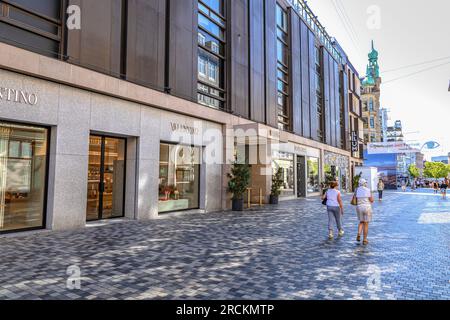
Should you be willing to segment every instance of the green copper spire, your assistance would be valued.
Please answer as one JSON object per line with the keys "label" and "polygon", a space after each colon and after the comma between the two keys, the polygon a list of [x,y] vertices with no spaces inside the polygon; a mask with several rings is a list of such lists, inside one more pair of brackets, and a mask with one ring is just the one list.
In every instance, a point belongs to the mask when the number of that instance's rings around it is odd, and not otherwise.
{"label": "green copper spire", "polygon": [[375,50],[374,43],[373,39],[372,41],[372,50],[369,54],[368,56],[369,60],[369,65],[368,63],[366,74],[366,78],[363,82],[363,85],[370,86],[375,85],[376,83],[376,79],[380,77],[380,74],[378,62],[378,58],[379,54],[377,50]]}

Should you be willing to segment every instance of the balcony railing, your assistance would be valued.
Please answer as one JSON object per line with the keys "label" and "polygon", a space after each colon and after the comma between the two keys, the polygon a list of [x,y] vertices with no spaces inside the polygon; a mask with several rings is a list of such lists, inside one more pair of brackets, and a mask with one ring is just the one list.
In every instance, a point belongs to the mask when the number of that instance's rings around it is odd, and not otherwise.
{"label": "balcony railing", "polygon": [[314,14],[308,5],[305,0],[287,0],[292,6],[296,11],[311,28],[314,32],[323,45],[331,52],[333,56],[341,65],[344,61],[340,53],[333,44],[334,40],[332,38],[327,32],[316,16]]}

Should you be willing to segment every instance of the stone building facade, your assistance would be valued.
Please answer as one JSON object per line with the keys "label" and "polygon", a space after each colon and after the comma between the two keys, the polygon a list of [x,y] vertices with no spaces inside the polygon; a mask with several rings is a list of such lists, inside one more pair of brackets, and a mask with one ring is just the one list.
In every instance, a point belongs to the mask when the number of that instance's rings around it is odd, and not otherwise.
{"label": "stone building facade", "polygon": [[380,101],[382,80],[380,76],[378,61],[379,52],[375,49],[372,41],[372,50],[369,54],[369,63],[367,67],[366,77],[362,82],[362,90],[361,97],[363,109],[364,129],[364,137],[365,143],[377,142],[381,142],[383,137],[382,130],[381,114],[380,113],[381,105]]}
{"label": "stone building facade", "polygon": [[[348,95],[349,74],[346,60],[305,2],[293,0],[170,0],[127,1],[117,0],[78,1],[44,0],[0,1],[0,233],[40,229],[59,230],[81,228],[89,222],[114,218],[146,220],[183,212],[209,212],[230,209],[231,197],[227,189],[230,165],[242,149],[246,155],[245,160],[251,167],[250,201],[268,203],[273,172],[282,168],[283,176],[282,199],[291,199],[319,195],[328,165],[347,176],[351,158]],[[81,30],[69,30],[65,25],[67,5],[81,5]]]}

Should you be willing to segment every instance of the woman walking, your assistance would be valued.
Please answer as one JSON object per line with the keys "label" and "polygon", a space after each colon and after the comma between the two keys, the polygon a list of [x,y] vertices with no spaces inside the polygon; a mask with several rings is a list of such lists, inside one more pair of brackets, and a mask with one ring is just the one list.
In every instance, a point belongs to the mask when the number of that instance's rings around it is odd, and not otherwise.
{"label": "woman walking", "polygon": [[372,194],[369,188],[367,188],[367,181],[364,179],[360,179],[359,186],[355,192],[354,196],[357,201],[357,205],[356,209],[358,218],[360,222],[358,228],[357,242],[361,242],[361,232],[364,235],[363,244],[366,245],[369,243],[367,237],[368,239],[368,232],[369,224],[372,219],[372,204],[374,201]]}
{"label": "woman walking", "polygon": [[402,180],[401,187],[403,192],[406,192],[406,186],[407,188],[406,184],[406,181],[404,180]]}
{"label": "woman walking", "polygon": [[443,199],[446,199],[448,186],[448,183],[445,179],[440,186],[441,190],[441,193],[443,197]]}
{"label": "woman walking", "polygon": [[382,180],[383,179],[379,179],[379,181],[377,185],[377,188],[379,197],[379,201],[382,201],[383,197],[383,192],[385,188],[385,186]]}
{"label": "woman walking", "polygon": [[438,192],[439,186],[437,181],[434,181],[433,183],[434,193],[437,194],[438,194]]}
{"label": "woman walking", "polygon": [[340,191],[338,189],[338,185],[339,185],[337,181],[331,181],[330,184],[330,189],[326,192],[322,198],[322,200],[326,200],[327,209],[328,215],[328,219],[329,239],[334,239],[333,230],[333,219],[335,222],[338,230],[338,234],[341,238],[344,234],[344,231],[342,225],[342,217],[344,213],[343,208],[343,204]]}

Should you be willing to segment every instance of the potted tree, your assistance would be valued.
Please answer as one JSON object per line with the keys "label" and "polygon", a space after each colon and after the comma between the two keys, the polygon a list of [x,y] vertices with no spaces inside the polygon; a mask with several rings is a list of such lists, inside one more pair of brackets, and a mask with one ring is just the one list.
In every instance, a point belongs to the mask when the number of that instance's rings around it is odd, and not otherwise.
{"label": "potted tree", "polygon": [[283,173],[282,168],[278,168],[276,172],[272,177],[272,182],[270,198],[270,204],[278,204],[279,200],[279,196],[281,192],[281,188],[283,184],[284,180],[283,179]]}
{"label": "potted tree", "polygon": [[330,184],[330,182],[335,181],[335,176],[334,176],[330,165],[325,165],[324,169],[325,173],[325,180],[321,183],[321,187],[322,195],[326,195],[325,194],[329,188]]}
{"label": "potted tree", "polygon": [[359,182],[362,176],[362,172],[359,173],[359,174],[353,177],[353,190],[356,190],[359,186]]}
{"label": "potted tree", "polygon": [[245,164],[241,164],[237,162],[234,162],[231,167],[231,171],[228,175],[229,179],[228,186],[228,191],[233,194],[232,201],[232,211],[243,211],[244,205],[244,199],[243,197],[245,192],[249,186],[250,176],[250,169],[249,165]]}
{"label": "potted tree", "polygon": [[416,184],[417,180],[420,176],[420,172],[416,165],[411,165],[408,167],[408,171],[410,175],[412,178],[411,186],[412,190],[415,190],[416,188]]}

